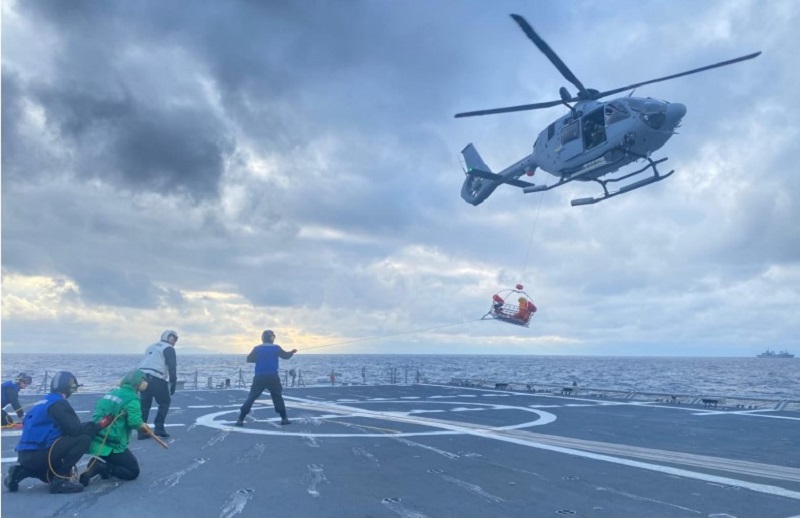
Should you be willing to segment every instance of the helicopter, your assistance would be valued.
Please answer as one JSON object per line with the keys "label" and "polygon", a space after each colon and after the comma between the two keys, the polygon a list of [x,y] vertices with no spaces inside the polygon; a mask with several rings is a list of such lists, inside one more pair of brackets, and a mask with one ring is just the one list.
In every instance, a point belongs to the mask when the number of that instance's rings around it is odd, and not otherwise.
{"label": "helicopter", "polygon": [[[563,85],[559,90],[560,100],[459,113],[454,116],[459,118],[548,108],[564,104],[569,109],[568,113],[550,124],[540,132],[534,144],[532,153],[498,173],[492,172],[471,142],[461,151],[467,167],[461,195],[466,202],[477,206],[490,196],[499,185],[506,184],[520,188],[526,193],[549,191],[573,181],[595,181],[604,189],[599,196],[571,200],[572,207],[593,204],[665,179],[675,172],[660,173],[657,166],[668,159],[652,160],[651,154],[666,144],[680,124],[687,111],[686,105],[649,98],[632,97],[633,90],[639,87],[749,60],[759,56],[758,52],[684,72],[604,91],[584,87],[582,83],[521,15],[510,14],[527,36],[558,70],[579,91],[573,97]],[[551,185],[537,184],[519,179],[524,175],[532,177],[538,168],[556,177],[558,181]],[[636,161],[646,161],[644,167],[620,176],[605,177]],[[610,192],[608,185],[628,179],[649,171],[649,175]],[[630,95],[607,101],[600,99],[629,90]]]}

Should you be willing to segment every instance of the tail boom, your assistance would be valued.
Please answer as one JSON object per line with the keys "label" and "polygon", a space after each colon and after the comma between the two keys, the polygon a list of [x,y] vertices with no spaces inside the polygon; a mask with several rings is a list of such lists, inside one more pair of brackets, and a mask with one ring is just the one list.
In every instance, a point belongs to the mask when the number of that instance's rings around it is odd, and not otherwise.
{"label": "tail boom", "polygon": [[481,203],[492,194],[497,187],[503,183],[523,188],[535,185],[517,179],[521,176],[536,169],[532,154],[527,156],[499,173],[493,173],[483,160],[474,146],[471,142],[462,151],[467,168],[465,181],[462,186],[461,195],[466,202],[476,206]]}

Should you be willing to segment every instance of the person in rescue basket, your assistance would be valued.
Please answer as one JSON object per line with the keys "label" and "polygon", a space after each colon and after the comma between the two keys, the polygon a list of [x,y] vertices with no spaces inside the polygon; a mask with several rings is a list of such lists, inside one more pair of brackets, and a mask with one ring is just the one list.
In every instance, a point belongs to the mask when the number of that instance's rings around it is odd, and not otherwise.
{"label": "person in rescue basket", "polygon": [[24,419],[22,435],[16,448],[19,463],[11,467],[4,481],[5,487],[11,492],[18,491],[19,483],[26,478],[34,477],[50,485],[49,489],[50,493],[76,493],[82,491],[85,486],[71,480],[73,469],[82,456],[87,453],[93,436],[112,422],[114,416],[108,415],[96,422],[81,423],[72,407],[67,400],[80,386],[72,373],[65,371],[58,371],[54,376],[51,383],[51,393],[33,405]]}
{"label": "person in rescue basket", "polygon": [[276,411],[281,417],[281,425],[287,425],[292,423],[287,416],[285,405],[282,396],[282,386],[278,372],[279,358],[289,359],[297,352],[296,348],[288,352],[284,350],[278,345],[274,344],[275,334],[272,330],[265,330],[262,334],[262,344],[255,346],[247,358],[247,363],[255,363],[255,373],[248,397],[240,410],[239,416],[235,426],[244,426],[244,420],[250,411],[255,400],[262,394],[265,389],[269,391]]}
{"label": "person in rescue basket", "polygon": [[11,426],[14,422],[10,415],[5,410],[6,405],[11,405],[13,409],[21,420],[24,416],[24,412],[22,407],[19,402],[18,395],[20,390],[24,389],[32,383],[32,377],[24,373],[19,373],[13,381],[7,381],[2,383],[2,426]]}
{"label": "person in rescue basket", "polygon": [[514,316],[514,318],[522,321],[527,323],[533,313],[534,313],[538,310],[531,300],[530,301],[524,297],[519,297],[518,301],[519,303],[518,311]]}
{"label": "person in rescue basket", "polygon": [[[177,361],[174,346],[178,339],[177,333],[172,330],[166,330],[162,333],[160,341],[148,347],[142,361],[138,364],[138,369],[144,372],[148,381],[147,388],[141,392],[141,411],[144,422],[148,419],[150,409],[154,398],[158,405],[158,410],[154,419],[154,435],[166,438],[171,436],[165,431],[165,421],[171,402],[171,397],[175,392],[177,381],[176,369]],[[152,436],[139,430],[138,439],[147,439]]]}
{"label": "person in rescue basket", "polygon": [[110,426],[95,435],[89,449],[89,453],[98,457],[90,461],[87,470],[80,477],[81,485],[88,486],[92,478],[99,476],[103,479],[107,479],[111,476],[124,480],[135,480],[140,472],[137,459],[128,448],[129,439],[132,431],[137,428],[143,433],[150,433],[143,421],[138,393],[146,389],[148,384],[145,373],[137,369],[126,374],[118,387],[112,390],[96,403],[93,419],[100,421],[107,415],[112,415],[114,419]]}

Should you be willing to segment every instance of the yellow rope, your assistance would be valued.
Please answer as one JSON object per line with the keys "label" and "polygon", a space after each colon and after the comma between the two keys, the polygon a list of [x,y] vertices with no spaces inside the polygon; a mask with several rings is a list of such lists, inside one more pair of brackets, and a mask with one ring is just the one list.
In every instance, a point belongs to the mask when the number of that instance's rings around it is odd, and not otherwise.
{"label": "yellow rope", "polygon": [[[48,476],[48,481],[51,472],[56,477],[71,481],[72,477],[65,477],[57,473],[53,467],[52,462],[52,452],[54,447],[59,440],[63,438],[62,436],[56,439],[50,447],[48,453],[48,465],[49,469]],[[116,415],[110,424],[106,428],[107,430],[101,444],[101,448],[105,443],[110,433],[110,428],[117,419],[126,412],[121,412]],[[84,473],[90,469],[97,461],[97,457],[93,457],[89,464],[87,465],[87,469]]]}
{"label": "yellow rope", "polygon": [[[127,413],[123,410],[115,416],[111,423],[105,428],[105,434],[100,445],[101,450],[104,445],[107,439],[110,434],[111,428],[114,423],[118,418]],[[88,472],[99,459],[95,456],[90,461],[87,465],[87,469],[81,474]]]}

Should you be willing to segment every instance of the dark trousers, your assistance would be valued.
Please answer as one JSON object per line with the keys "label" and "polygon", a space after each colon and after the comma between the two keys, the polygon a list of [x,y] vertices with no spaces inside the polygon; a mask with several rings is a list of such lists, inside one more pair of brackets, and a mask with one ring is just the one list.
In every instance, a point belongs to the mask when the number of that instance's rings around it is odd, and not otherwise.
{"label": "dark trousers", "polygon": [[249,413],[255,400],[260,397],[264,390],[269,390],[275,410],[282,418],[286,418],[286,410],[282,394],[282,387],[280,379],[277,374],[264,374],[254,376],[248,397],[240,410],[240,414],[239,418],[242,419]]}
{"label": "dark trousers", "polygon": [[89,448],[92,438],[89,434],[78,436],[63,436],[55,441],[52,447],[39,450],[26,450],[18,452],[18,462],[28,472],[28,476],[35,477],[45,482],[49,482],[55,478],[50,471],[50,464],[57,475],[64,477],[70,477],[73,468],[84,454],[88,453]]}
{"label": "dark trousers", "polygon": [[144,422],[147,422],[153,399],[155,399],[158,405],[158,410],[154,420],[155,430],[164,430],[164,424],[171,402],[168,384],[166,380],[151,375],[147,375],[148,385],[146,390],[142,391],[140,396],[141,400],[141,411]]}
{"label": "dark trousers", "polygon": [[112,453],[106,456],[99,457],[106,463],[108,470],[108,474],[122,480],[134,480],[139,476],[140,470],[137,459],[129,449],[125,449],[122,453]]}

